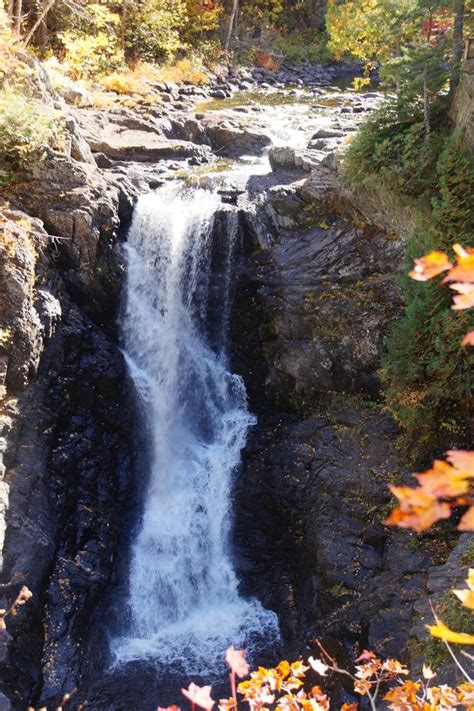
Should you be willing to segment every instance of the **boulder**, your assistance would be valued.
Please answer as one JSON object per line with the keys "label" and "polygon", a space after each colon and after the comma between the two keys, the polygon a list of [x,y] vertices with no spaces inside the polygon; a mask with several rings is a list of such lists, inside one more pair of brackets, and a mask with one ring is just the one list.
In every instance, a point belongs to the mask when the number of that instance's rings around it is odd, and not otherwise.
{"label": "boulder", "polygon": [[272,147],[269,152],[269,158],[273,171],[281,167],[298,169],[309,172],[320,163],[322,156],[312,151],[299,150],[287,147]]}
{"label": "boulder", "polygon": [[167,159],[180,159],[194,157],[205,159],[209,153],[209,149],[203,146],[198,146],[189,141],[172,140],[168,139],[157,129],[149,126],[138,128],[125,128],[118,123],[108,121],[100,132],[90,132],[86,133],[86,139],[93,153],[100,153],[111,159],[125,161],[154,162]]}
{"label": "boulder", "polygon": [[225,121],[213,119],[202,122],[203,123],[208,139],[213,151],[219,152],[219,154],[228,157],[234,157],[245,154],[261,154],[265,148],[271,145],[271,139],[264,130],[248,128],[245,124],[234,126]]}
{"label": "boulder", "polygon": [[88,107],[93,105],[93,100],[91,95],[85,87],[78,82],[61,78],[62,84],[57,91],[60,95],[67,103],[77,107]]}
{"label": "boulder", "polygon": [[344,132],[341,130],[329,128],[320,128],[313,134],[312,139],[320,139],[335,138],[339,138],[344,136]]}

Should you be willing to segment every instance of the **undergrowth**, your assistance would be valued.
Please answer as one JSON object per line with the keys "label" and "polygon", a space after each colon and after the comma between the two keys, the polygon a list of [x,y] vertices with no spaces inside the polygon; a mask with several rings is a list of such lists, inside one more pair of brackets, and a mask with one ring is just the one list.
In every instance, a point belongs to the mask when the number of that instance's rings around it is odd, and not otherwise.
{"label": "undergrowth", "polygon": [[3,63],[0,69],[0,162],[1,180],[0,187],[7,187],[13,180],[13,170],[30,166],[40,158],[44,147],[48,145],[59,147],[63,140],[63,126],[61,113],[45,104],[38,98],[34,80],[34,70],[24,60],[10,29],[4,20],[4,15],[0,15],[0,53]]}
{"label": "undergrowth", "polygon": [[471,197],[474,189],[474,170],[463,146],[463,136],[460,132],[449,134],[445,107],[440,101],[433,109],[433,131],[426,137],[420,105],[403,106],[392,100],[361,129],[347,152],[344,168],[345,179],[351,184],[381,185],[402,196],[418,209],[419,223],[417,234],[407,241],[404,261],[398,281],[405,303],[405,314],[393,326],[389,334],[381,372],[388,406],[403,429],[402,444],[409,446],[414,460],[422,459],[436,449],[442,450],[446,443],[464,444],[468,438],[469,419],[473,414],[472,385],[472,368],[474,360],[471,348],[459,348],[463,335],[472,328],[473,316],[468,312],[452,312],[450,290],[438,281],[423,285],[409,278],[407,273],[415,258],[433,250],[446,250],[454,242],[466,245],[471,244],[474,231],[474,210]]}

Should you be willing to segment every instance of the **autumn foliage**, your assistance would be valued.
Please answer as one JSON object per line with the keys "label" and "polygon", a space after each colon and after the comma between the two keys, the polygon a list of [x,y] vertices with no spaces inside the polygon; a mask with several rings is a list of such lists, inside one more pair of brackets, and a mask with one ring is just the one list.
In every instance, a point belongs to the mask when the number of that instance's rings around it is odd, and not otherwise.
{"label": "autumn foliage", "polygon": [[255,64],[260,67],[261,67],[270,71],[277,72],[279,69],[279,63],[277,59],[270,53],[261,51],[256,53],[255,58]]}
{"label": "autumn foliage", "polygon": [[[271,708],[277,711],[329,711],[331,704],[328,696],[316,680],[323,684],[328,677],[340,675],[350,679],[353,687],[354,696],[368,701],[372,711],[376,711],[377,704],[382,698],[393,711],[442,711],[460,707],[472,709],[474,702],[474,685],[470,679],[454,688],[444,684],[434,685],[435,673],[424,664],[422,677],[414,681],[408,678],[410,670],[396,659],[381,659],[372,652],[366,650],[355,660],[353,672],[342,668],[318,641],[320,658],[309,657],[307,664],[300,660],[291,663],[285,660],[272,668],[259,667],[235,688],[235,676],[241,678],[249,674],[249,666],[245,659],[245,652],[231,647],[227,650],[226,659],[230,672],[232,696],[214,702],[211,685],[200,687],[192,682],[182,693],[190,703],[192,711],[197,707],[209,711],[217,704],[219,711],[236,711],[243,702],[252,711],[264,711]],[[359,702],[342,704],[341,711],[358,711]],[[157,711],[181,711],[174,705],[167,708],[158,707]]]}
{"label": "autumn foliage", "polygon": [[[474,248],[463,248],[460,244],[456,244],[452,247],[456,255],[456,263],[454,267],[447,255],[442,252],[434,251],[419,259],[415,260],[415,266],[409,275],[414,279],[420,281],[426,281],[446,271],[448,272],[443,281],[449,283],[451,289],[457,292],[453,299],[453,310],[461,310],[474,307]],[[470,332],[467,339],[472,340],[474,334]]]}
{"label": "autumn foliage", "polygon": [[430,469],[424,472],[412,475],[418,480],[418,487],[400,486],[389,486],[392,492],[399,502],[399,507],[394,509],[386,521],[387,525],[396,525],[406,528],[411,528],[418,532],[426,530],[439,520],[449,518],[453,508],[469,506],[468,510],[463,515],[458,526],[459,530],[464,531],[474,530],[474,499],[470,494],[474,477],[474,452],[452,450],[446,454],[448,461],[436,460]]}
{"label": "autumn foliage", "polygon": [[[474,531],[474,504],[473,491],[474,469],[474,452],[453,450],[447,453],[447,461],[437,460],[429,470],[413,475],[418,481],[418,487],[390,486],[391,490],[399,502],[399,507],[393,510],[386,523],[390,525],[396,525],[420,531],[424,531],[439,520],[449,518],[454,507],[468,507],[458,525],[459,531]],[[455,244],[453,248],[456,255],[456,261],[454,265],[445,252],[435,251],[415,260],[415,267],[409,274],[415,281],[426,281],[447,272],[443,282],[448,284],[456,293],[453,300],[452,310],[464,310],[474,306],[474,249]],[[470,331],[462,341],[461,346],[472,346],[474,342],[474,331]]]}

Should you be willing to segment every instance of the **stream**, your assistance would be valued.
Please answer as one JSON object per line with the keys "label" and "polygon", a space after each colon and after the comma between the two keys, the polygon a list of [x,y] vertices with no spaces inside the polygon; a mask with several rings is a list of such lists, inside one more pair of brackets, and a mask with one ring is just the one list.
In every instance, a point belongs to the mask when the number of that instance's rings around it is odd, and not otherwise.
{"label": "stream", "polygon": [[[224,653],[229,644],[246,649],[254,664],[269,656],[275,661],[281,642],[277,615],[254,598],[241,596],[233,559],[233,491],[248,433],[257,420],[248,408],[244,381],[230,371],[229,334],[234,286],[234,261],[241,250],[238,208],[222,197],[237,186],[243,196],[251,182],[272,174],[269,148],[230,159],[217,158],[213,163],[191,168],[178,180],[172,170],[162,186],[138,200],[126,244],[127,276],[121,325],[125,360],[136,392],[147,452],[145,459],[146,481],[143,491],[142,510],[135,527],[126,575],[126,622],[111,640],[112,675],[122,689],[136,684],[136,673],[154,676],[162,695],[160,703],[175,701],[180,685],[191,679],[220,684],[225,676]],[[226,101],[210,101],[201,109],[222,114],[222,120],[250,113],[251,123],[271,137],[271,146],[304,151],[317,130],[329,130],[336,114],[353,96],[334,89],[321,98],[315,111],[314,97],[303,90],[270,93],[265,104],[244,93]],[[330,148],[341,144],[342,128],[349,123],[340,113]],[[94,698],[94,708],[120,708],[102,702]]]}

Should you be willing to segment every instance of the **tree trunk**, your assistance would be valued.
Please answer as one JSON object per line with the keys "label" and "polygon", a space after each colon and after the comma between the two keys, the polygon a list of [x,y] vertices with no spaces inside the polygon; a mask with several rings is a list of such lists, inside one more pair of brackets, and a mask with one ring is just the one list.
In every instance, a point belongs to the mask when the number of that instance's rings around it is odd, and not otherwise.
{"label": "tree trunk", "polygon": [[460,77],[460,70],[463,51],[463,32],[465,5],[465,0],[455,0],[454,6],[455,8],[455,14],[453,34],[452,63],[450,77],[450,85],[449,90],[451,96],[452,94],[459,83]]}
{"label": "tree trunk", "polygon": [[21,30],[22,13],[23,7],[23,0],[15,0],[14,21],[14,28],[17,35],[20,36]]}
{"label": "tree trunk", "polygon": [[123,52],[125,53],[125,41],[127,21],[127,0],[123,0],[122,10],[121,23],[121,47]]}
{"label": "tree trunk", "polygon": [[13,25],[14,13],[14,0],[8,0],[8,4],[7,9],[8,17],[11,25]]}
{"label": "tree trunk", "polygon": [[229,21],[229,24],[227,36],[224,47],[227,53],[229,49],[234,28],[236,21],[237,16],[239,7],[239,0],[233,0],[232,5],[232,9]]}
{"label": "tree trunk", "polygon": [[47,22],[47,17],[48,9],[44,12],[48,5],[48,0],[39,0],[38,5],[38,16],[42,18],[37,28],[36,33],[35,39],[36,43],[39,47],[44,47],[47,42],[48,31]]}
{"label": "tree trunk", "polygon": [[[26,47],[33,36],[47,16],[47,14],[54,4],[56,0],[43,0],[43,6],[39,15],[39,16],[33,26],[24,38],[24,43]],[[17,2],[21,2],[23,0],[17,0]]]}
{"label": "tree trunk", "polygon": [[428,88],[427,75],[427,69],[425,68],[423,76],[423,102],[424,112],[425,136],[425,140],[427,140],[429,136],[431,130],[430,119],[430,109]]}

